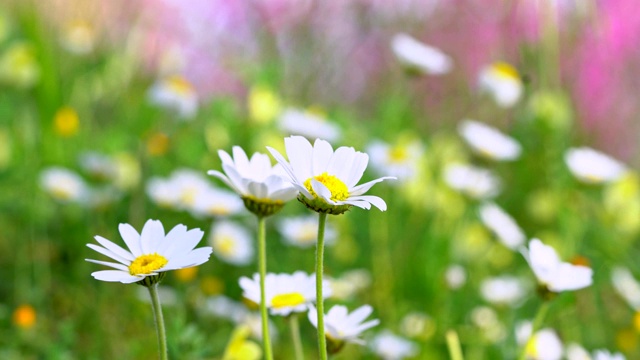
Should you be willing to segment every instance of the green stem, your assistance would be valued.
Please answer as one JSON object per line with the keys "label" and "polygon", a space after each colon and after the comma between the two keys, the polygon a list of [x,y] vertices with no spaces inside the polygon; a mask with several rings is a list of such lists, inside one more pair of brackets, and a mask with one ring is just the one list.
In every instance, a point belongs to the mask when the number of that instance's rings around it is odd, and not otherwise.
{"label": "green stem", "polygon": [[266,303],[265,287],[266,267],[266,234],[265,217],[261,216],[258,216],[258,228],[259,262],[260,284],[260,307],[262,330],[263,347],[266,360],[272,360],[273,358],[269,333],[267,308]]}
{"label": "green stem", "polygon": [[304,360],[304,355],[303,348],[301,340],[300,333],[298,314],[294,313],[289,316],[292,340],[294,346],[295,356],[295,360]]}
{"label": "green stem", "polygon": [[550,301],[544,301],[539,308],[533,323],[530,337],[524,345],[521,351],[520,355],[518,359],[521,360],[526,360],[526,355],[527,355],[526,351],[527,349],[528,341],[535,336],[536,332],[540,329],[543,323],[545,317],[550,307],[551,303]]}
{"label": "green stem", "polygon": [[157,289],[158,284],[157,283],[147,287],[149,291],[151,298],[151,302],[154,314],[154,319],[157,333],[159,349],[160,357],[161,360],[168,360],[168,355],[167,346],[166,333],[162,311]]}
{"label": "green stem", "polygon": [[317,328],[319,352],[319,358],[322,360],[327,360],[327,351],[325,334],[324,321],[323,283],[323,268],[324,246],[324,233],[327,213],[319,213],[319,218],[318,233],[316,255],[316,285],[317,319]]}
{"label": "green stem", "polygon": [[446,340],[451,360],[464,360],[462,351],[459,338],[457,334],[454,330],[449,330],[446,334]]}

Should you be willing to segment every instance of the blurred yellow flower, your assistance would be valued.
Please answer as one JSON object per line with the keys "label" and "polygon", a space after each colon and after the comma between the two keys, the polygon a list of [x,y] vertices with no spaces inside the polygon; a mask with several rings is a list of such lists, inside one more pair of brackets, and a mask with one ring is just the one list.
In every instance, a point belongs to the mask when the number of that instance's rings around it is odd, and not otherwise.
{"label": "blurred yellow flower", "polygon": [[251,332],[250,328],[246,325],[241,325],[234,330],[231,336],[231,338],[225,350],[222,360],[259,360],[262,356],[262,351],[260,346],[256,343],[248,339]]}
{"label": "blurred yellow flower", "polygon": [[282,109],[281,102],[277,94],[267,87],[260,85],[255,85],[250,90],[247,98],[249,114],[251,120],[260,123],[264,123],[271,122],[275,117],[279,115]]}
{"label": "blurred yellow flower", "polygon": [[224,283],[218,278],[214,276],[205,276],[200,283],[200,287],[202,291],[205,295],[214,295],[221,294],[224,290]]}
{"label": "blurred yellow flower", "polygon": [[55,131],[59,136],[66,137],[70,137],[76,135],[79,129],[79,117],[76,111],[70,107],[66,106],[59,109],[55,115],[54,120],[54,127]]}
{"label": "blurred yellow flower", "polygon": [[169,148],[170,144],[170,140],[169,136],[161,132],[156,132],[151,134],[147,140],[146,146],[148,154],[152,156],[161,156],[166,154]]}
{"label": "blurred yellow flower", "polygon": [[198,268],[196,267],[191,267],[189,268],[185,268],[179,269],[174,272],[177,279],[182,282],[191,282],[196,277],[198,272]]}
{"label": "blurred yellow flower", "polygon": [[16,308],[13,314],[13,324],[23,329],[27,329],[31,328],[35,325],[37,316],[35,309],[31,305],[23,304]]}
{"label": "blurred yellow flower", "polygon": [[32,46],[23,42],[17,42],[10,45],[5,52],[0,55],[0,81],[8,83],[22,88],[26,88],[30,87],[36,83],[40,76],[40,69],[36,60],[35,52]]}
{"label": "blurred yellow flower", "polygon": [[[633,329],[623,329],[618,331],[616,335],[616,344],[619,349],[624,352],[630,352],[637,348],[638,342],[638,338],[636,333],[634,333]],[[637,326],[636,329],[637,331]]]}

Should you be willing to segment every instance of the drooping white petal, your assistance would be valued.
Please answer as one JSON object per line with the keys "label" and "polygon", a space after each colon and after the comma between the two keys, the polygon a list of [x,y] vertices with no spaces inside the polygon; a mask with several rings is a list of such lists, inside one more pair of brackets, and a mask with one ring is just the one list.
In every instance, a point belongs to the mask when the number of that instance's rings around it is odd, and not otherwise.
{"label": "drooping white petal", "polygon": [[375,206],[380,210],[382,211],[386,211],[387,210],[387,206],[385,202],[382,198],[376,196],[368,195],[362,195],[358,196],[352,196],[348,199],[351,201],[365,201],[370,203]]}
{"label": "drooping white petal", "polygon": [[365,193],[374,185],[385,180],[394,180],[397,178],[389,176],[385,176],[387,177],[382,177],[368,182],[357,186],[352,189],[349,190],[349,194],[352,196],[356,196],[361,195]]}

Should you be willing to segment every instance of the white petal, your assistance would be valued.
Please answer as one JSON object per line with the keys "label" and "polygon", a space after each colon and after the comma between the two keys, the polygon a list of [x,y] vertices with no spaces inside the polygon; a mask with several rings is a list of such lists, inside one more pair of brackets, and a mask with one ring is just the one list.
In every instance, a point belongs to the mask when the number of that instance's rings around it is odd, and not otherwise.
{"label": "white petal", "polygon": [[331,204],[335,204],[335,201],[331,200],[332,193],[331,192],[326,186],[318,181],[314,178],[312,178],[311,183],[312,187],[314,191],[320,198],[324,199],[327,203]]}
{"label": "white petal", "polygon": [[355,158],[355,150],[350,147],[343,147],[338,148],[333,155],[327,167],[327,171],[329,175],[333,175],[339,178],[341,181],[346,182],[348,176]]}
{"label": "white petal", "polygon": [[145,224],[142,230],[140,237],[141,248],[144,254],[150,254],[156,252],[157,246],[160,242],[164,239],[165,235],[164,229],[162,223],[158,220],[153,220],[149,219]]}
{"label": "white petal", "polygon": [[119,225],[119,231],[122,238],[133,255],[137,257],[143,254],[140,245],[140,236],[136,230],[129,224],[123,223]]}
{"label": "white petal", "polygon": [[98,280],[110,282],[133,283],[141,280],[145,277],[139,277],[133,276],[125,272],[116,270],[104,270],[102,271],[98,271],[91,274],[94,278]]}
{"label": "white petal", "polygon": [[356,152],[351,166],[348,170],[348,172],[344,179],[345,183],[349,189],[357,184],[361,179],[368,164],[369,157],[366,153]]}
{"label": "white petal", "polygon": [[[291,182],[293,183],[297,183],[299,182],[291,166],[280,153],[276,150],[268,146],[267,147],[268,150],[289,177]],[[305,180],[307,179],[303,179],[303,181]]]}
{"label": "white petal", "polygon": [[126,265],[110,262],[102,261],[90,259],[85,259],[85,261],[107,266],[110,267],[127,272],[129,271],[129,269]]}
{"label": "white petal", "polygon": [[130,262],[107,249],[106,249],[94,244],[87,244],[87,247],[91,248],[91,249],[104,255],[125,265],[128,265]]}
{"label": "white petal", "polygon": [[394,177],[388,176],[386,177],[382,177],[357,186],[352,189],[349,190],[349,194],[352,196],[356,196],[361,195],[365,193],[375,184],[381,182],[385,180],[393,180],[397,179]]}
{"label": "white petal", "polygon": [[223,181],[226,185],[232,189],[237,193],[241,193],[239,189],[233,184],[227,176],[220,172],[215,170],[211,170],[206,173],[209,175],[214,176]]}
{"label": "white petal", "polygon": [[548,285],[550,290],[555,292],[570,290],[575,290],[590,286],[592,283],[593,270],[584,266],[578,266],[567,263],[561,263],[558,268],[556,274],[553,279]]}
{"label": "white petal", "polygon": [[320,139],[316,139],[313,149],[313,174],[318,175],[326,171],[330,160],[333,153],[333,149],[331,145],[326,141]]}
{"label": "white petal", "polygon": [[94,236],[95,240],[104,247],[124,260],[133,261],[135,257],[128,251],[125,250],[116,244],[100,236]]}
{"label": "white petal", "polygon": [[268,197],[268,190],[267,185],[261,182],[249,182],[248,186],[248,190],[249,194],[250,194],[258,199],[263,199]]}
{"label": "white petal", "polygon": [[382,211],[386,211],[387,207],[385,201],[381,198],[376,196],[368,195],[362,195],[360,196],[353,196],[348,199],[351,200],[361,200],[366,201],[377,207],[378,209]]}
{"label": "white petal", "polygon": [[288,158],[296,178],[303,181],[313,176],[312,169],[312,158],[313,148],[310,142],[305,138],[301,136],[291,136],[285,139],[285,146]]}

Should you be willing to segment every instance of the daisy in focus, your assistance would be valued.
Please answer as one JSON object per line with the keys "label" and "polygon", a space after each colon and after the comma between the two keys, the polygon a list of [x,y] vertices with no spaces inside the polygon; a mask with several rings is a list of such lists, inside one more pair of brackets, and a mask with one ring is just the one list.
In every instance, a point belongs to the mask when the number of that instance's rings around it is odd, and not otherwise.
{"label": "daisy in focus", "polygon": [[491,171],[481,168],[468,165],[458,164],[451,164],[446,167],[445,171],[444,180],[450,187],[476,199],[486,199],[495,197],[500,192],[501,182]]}
{"label": "daisy in focus", "polygon": [[149,90],[148,97],[150,102],[161,107],[175,111],[179,117],[186,120],[194,117],[198,109],[198,97],[195,89],[187,79],[179,75],[171,75],[155,82]]}
{"label": "daisy in focus", "polygon": [[242,266],[250,264],[254,255],[254,249],[252,245],[252,238],[248,231],[243,227],[229,221],[221,221],[213,225],[209,237],[209,241],[213,249],[214,254],[223,261],[236,266]]}
{"label": "daisy in focus", "polygon": [[[347,307],[340,305],[334,305],[324,317],[325,325],[325,332],[328,342],[329,352],[333,354],[337,353],[347,342],[364,345],[364,341],[359,338],[362,332],[379,324],[379,319],[370,320],[365,322],[363,321],[370,316],[373,310],[371,306],[367,305],[363,305],[349,314]],[[308,319],[317,328],[317,311],[315,307],[309,306]]]}
{"label": "daisy in focus", "polygon": [[499,161],[509,161],[517,159],[521,153],[521,147],[518,142],[496,129],[480,122],[473,120],[464,120],[458,127],[458,132],[475,153],[489,159]]}
{"label": "daisy in focus", "polygon": [[391,42],[391,47],[394,54],[399,61],[411,71],[423,74],[438,75],[442,75],[447,73],[452,69],[453,65],[451,58],[438,49],[434,47],[425,44],[406,34],[401,33],[394,36]]}
{"label": "daisy in focus", "polygon": [[495,204],[490,202],[481,205],[479,212],[482,223],[493,232],[494,232],[500,241],[507,247],[513,250],[520,248],[525,243],[526,237],[523,232],[512,217],[501,208]]}
{"label": "daisy in focus", "polygon": [[523,92],[524,88],[519,72],[511,65],[504,62],[498,62],[487,66],[482,69],[479,76],[479,86],[481,90],[489,93],[500,107],[507,108],[511,107],[517,103]]}
{"label": "daisy in focus", "polygon": [[317,138],[313,146],[306,138],[299,136],[285,137],[285,146],[289,162],[275,149],[268,147],[271,153],[282,166],[294,187],[300,192],[298,199],[311,209],[319,213],[341,214],[348,210],[352,205],[368,210],[373,205],[382,211],[386,211],[386,203],[379,196],[363,195],[375,184],[382,181],[396,178],[388,176],[376,179],[360,185],[356,185],[363,175],[368,163],[369,158],[367,154],[356,151],[351,147],[340,147],[334,151],[330,143]]}
{"label": "daisy in focus", "polygon": [[341,136],[340,128],[319,114],[309,111],[292,108],[286,108],[280,115],[278,120],[280,129],[288,135],[300,135],[310,139],[320,138],[325,139],[331,142],[338,141]]}
{"label": "daisy in focus", "polygon": [[[307,274],[301,271],[297,271],[292,274],[280,274],[268,273],[265,278],[265,295],[267,308],[269,308],[272,315],[279,315],[286,316],[293,312],[302,312],[307,311],[309,305],[316,301],[315,274]],[[239,282],[243,292],[243,297],[257,304],[260,303],[260,275],[255,273],[252,279],[245,277],[240,278]],[[323,297],[330,297],[331,293],[329,282],[323,280]]]}
{"label": "daisy in focus", "polygon": [[399,184],[411,180],[416,176],[416,172],[419,166],[419,163],[424,153],[424,146],[418,141],[412,141],[405,144],[400,144],[392,145],[379,140],[375,140],[367,146],[366,151],[370,158],[372,168],[379,174],[387,174],[398,178]]}
{"label": "daisy in focus", "polygon": [[414,343],[403,338],[393,334],[386,329],[375,337],[372,342],[371,347],[374,352],[384,360],[400,360],[417,355],[418,349]]}
{"label": "daisy in focus", "polygon": [[555,250],[551,247],[542,243],[539,239],[534,239],[530,241],[528,249],[524,248],[520,250],[532,269],[541,287],[546,291],[556,293],[564,291],[581,289],[590,286],[592,283],[593,272],[591,268],[584,266],[563,262],[559,258]]}
{"label": "daisy in focus", "polygon": [[604,183],[614,181],[622,177],[627,171],[626,166],[620,162],[607,155],[587,147],[572,148],[567,151],[564,156],[566,164],[573,175],[580,180],[586,183],[595,184]]}
{"label": "daisy in focus", "polygon": [[[277,228],[283,236],[283,240],[288,244],[302,248],[307,248],[315,246],[318,226],[318,218],[312,215],[308,216],[303,216],[284,218],[277,224]],[[333,243],[337,237],[337,233],[334,227],[327,223],[325,230],[325,242],[328,246]]]}
{"label": "daisy in focus", "polygon": [[40,175],[40,187],[54,198],[54,199],[64,203],[76,203],[83,204],[87,202],[89,198],[90,190],[83,179],[77,174],[64,168],[58,167],[50,167],[42,171]]}
{"label": "daisy in focus", "polygon": [[102,246],[87,243],[88,247],[116,261],[112,262],[84,259],[87,261],[111,267],[116,270],[105,270],[94,272],[90,274],[97,280],[112,282],[131,283],[140,282],[146,286],[153,285],[161,279],[166,271],[198,266],[208,261],[213,248],[209,247],[195,248],[202,238],[203,232],[199,229],[187,230],[186,226],[178,225],[166,234],[161,222],[157,220],[147,220],[140,234],[129,224],[120,224],[119,229],[120,234],[126,245],[128,250],[100,236],[95,236],[96,241]]}

